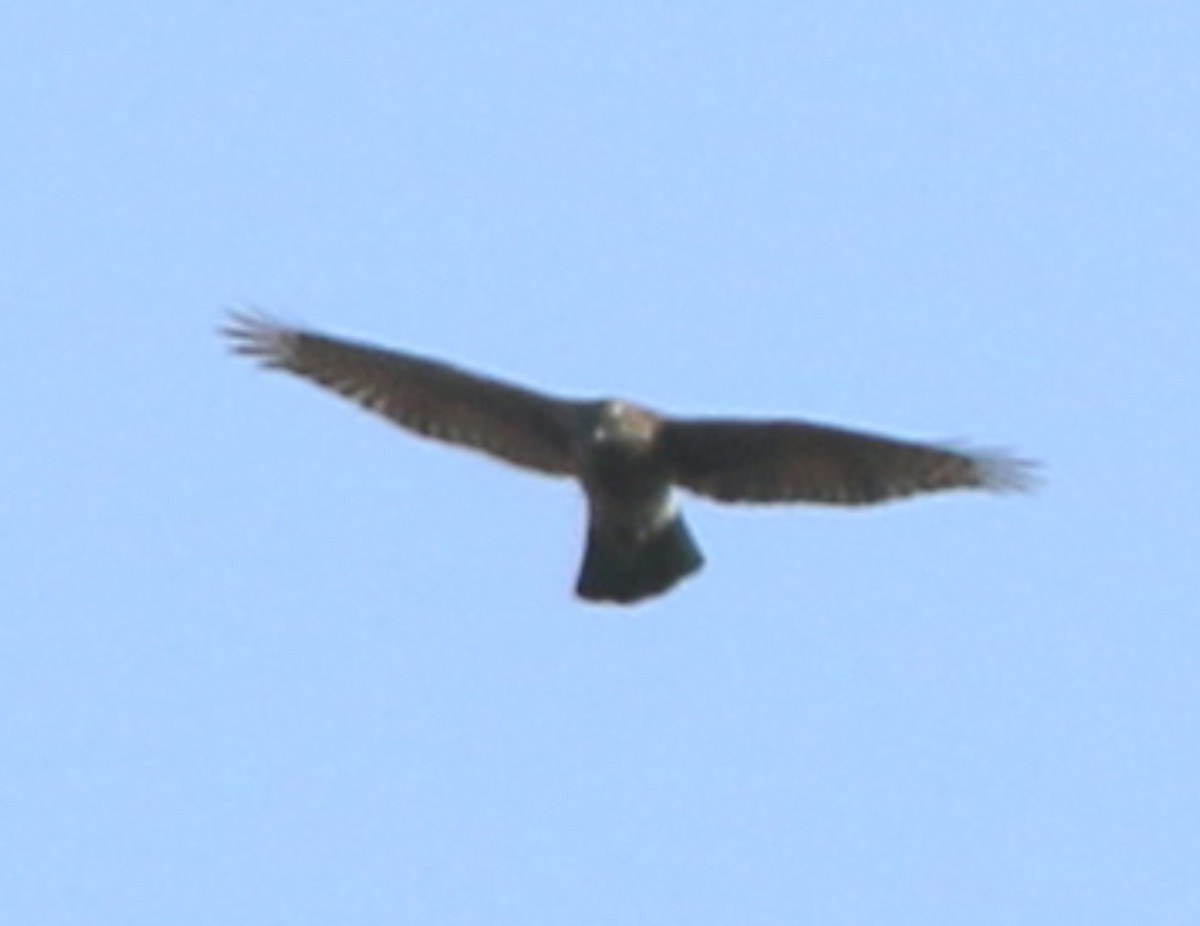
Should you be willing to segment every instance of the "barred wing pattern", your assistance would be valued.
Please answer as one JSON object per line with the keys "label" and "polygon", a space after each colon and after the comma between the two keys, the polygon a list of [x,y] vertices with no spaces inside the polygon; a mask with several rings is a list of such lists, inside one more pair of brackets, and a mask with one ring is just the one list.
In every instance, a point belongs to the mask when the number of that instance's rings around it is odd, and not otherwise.
{"label": "barred wing pattern", "polygon": [[800,422],[667,419],[659,435],[659,447],[673,481],[697,493],[726,502],[777,502],[796,501],[848,505],[875,503],[919,493],[959,488],[974,488],[1001,491],[1026,489],[1030,481],[1030,463],[1000,454],[974,454],[936,445],[902,441],[871,434]]}
{"label": "barred wing pattern", "polygon": [[234,342],[234,351],[259,360],[264,366],[288,371],[334,391],[408,429],[431,438],[479,450],[516,464],[551,474],[573,474],[572,437],[580,406],[421,357],[287,327],[263,316],[234,312],[223,332]]}

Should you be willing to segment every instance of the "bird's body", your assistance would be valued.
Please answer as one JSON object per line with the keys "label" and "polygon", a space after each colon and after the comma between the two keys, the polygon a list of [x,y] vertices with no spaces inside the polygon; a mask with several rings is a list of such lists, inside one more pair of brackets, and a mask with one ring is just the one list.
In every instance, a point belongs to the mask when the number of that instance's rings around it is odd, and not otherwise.
{"label": "bird's body", "polygon": [[584,599],[632,602],[664,591],[680,579],[702,567],[703,559],[672,499],[670,471],[658,451],[656,420],[652,413],[621,401],[613,400],[597,404],[590,435],[580,445],[585,449],[579,456],[578,476],[589,502],[589,524],[586,549],[575,591]]}
{"label": "bird's body", "polygon": [[959,488],[1006,490],[1023,488],[1029,481],[1029,463],[997,454],[980,454],[803,422],[671,418],[622,400],[576,401],[560,399],[433,360],[282,326],[262,317],[237,314],[225,330],[236,351],[325,386],[421,435],[481,451],[535,471],[577,479],[587,497],[589,512],[587,543],[576,590],[583,599],[629,603],[664,592],[703,565],[703,558],[673,500],[673,485],[726,502],[814,502],[849,505],[872,503],[922,492]]}

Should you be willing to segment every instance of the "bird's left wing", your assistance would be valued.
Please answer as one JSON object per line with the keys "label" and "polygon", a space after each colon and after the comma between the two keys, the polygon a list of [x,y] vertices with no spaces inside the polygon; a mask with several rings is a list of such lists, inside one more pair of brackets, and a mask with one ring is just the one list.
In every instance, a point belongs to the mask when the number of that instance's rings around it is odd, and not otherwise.
{"label": "bird's left wing", "polygon": [[1030,482],[1030,463],[1000,454],[972,453],[934,444],[917,443],[821,425],[787,421],[687,420],[667,419],[660,430],[658,445],[673,481],[697,493],[730,502],[775,502],[798,501],[852,505],[878,502],[919,493],[959,488],[977,488],[998,491],[1022,489]]}
{"label": "bird's left wing", "polygon": [[327,388],[421,435],[486,452],[509,462],[551,474],[573,473],[572,436],[578,413],[577,403],[561,400],[436,361],[281,325],[263,316],[233,313],[223,331],[232,341],[235,352],[260,360],[266,367],[286,370]]}

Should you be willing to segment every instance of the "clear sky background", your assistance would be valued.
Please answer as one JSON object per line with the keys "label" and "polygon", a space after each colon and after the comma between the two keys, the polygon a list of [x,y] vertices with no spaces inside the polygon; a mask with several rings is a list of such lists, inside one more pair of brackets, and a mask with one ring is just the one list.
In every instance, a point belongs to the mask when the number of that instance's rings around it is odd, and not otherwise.
{"label": "clear sky background", "polygon": [[[182,924],[1194,924],[1200,921],[1200,615],[1197,607],[1200,303],[1200,6],[1193,2],[627,2],[99,3],[10,0],[0,12],[0,382],[0,922],[14,926]],[[726,508],[684,499],[709,566],[668,596],[632,610],[585,606],[570,595],[581,548],[582,505],[575,489],[411,438],[316,390],[230,357],[215,333],[225,307],[252,305],[327,330],[434,354],[573,396],[626,395],[673,412],[791,414],[911,436],[1005,446],[1044,461],[1045,486],[1029,497],[949,495],[867,511]]]}

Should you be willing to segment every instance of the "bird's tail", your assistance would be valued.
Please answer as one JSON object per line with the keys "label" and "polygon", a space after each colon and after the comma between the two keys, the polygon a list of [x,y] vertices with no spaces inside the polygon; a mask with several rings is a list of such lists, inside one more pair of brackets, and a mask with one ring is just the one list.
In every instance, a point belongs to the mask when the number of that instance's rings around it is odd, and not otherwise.
{"label": "bird's tail", "polygon": [[629,603],[664,592],[684,577],[698,570],[703,565],[703,558],[682,518],[676,515],[649,536],[638,541],[600,529],[593,525],[589,526],[586,551],[576,587],[577,594],[587,600]]}

